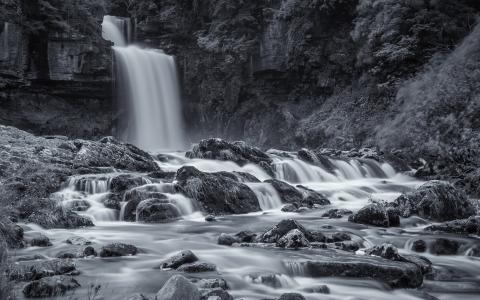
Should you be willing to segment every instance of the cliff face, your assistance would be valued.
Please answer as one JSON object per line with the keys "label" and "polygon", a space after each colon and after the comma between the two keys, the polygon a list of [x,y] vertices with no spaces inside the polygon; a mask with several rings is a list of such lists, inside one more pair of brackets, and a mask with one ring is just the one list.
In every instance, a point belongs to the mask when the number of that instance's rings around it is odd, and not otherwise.
{"label": "cliff face", "polygon": [[417,152],[433,154],[468,148],[478,135],[478,88],[474,70],[479,66],[478,52],[463,50],[475,42],[475,28],[480,9],[479,1],[393,0],[384,1],[370,0],[189,0],[19,1],[8,0],[0,9],[7,22],[1,27],[0,84],[0,120],[5,124],[10,124],[39,133],[59,133],[85,137],[115,133],[115,109],[112,93],[110,44],[101,39],[101,21],[104,14],[130,17],[135,20],[136,42],[176,55],[182,89],[186,119],[192,142],[208,135],[243,140],[262,147],[297,148],[379,146],[383,148],[413,149]]}
{"label": "cliff face", "polygon": [[[404,91],[414,82],[423,78],[428,69],[435,68],[449,57],[465,38],[473,33],[480,7],[476,1],[384,1],[362,0],[358,1],[326,0],[267,0],[156,1],[140,1],[141,6],[124,9],[136,20],[138,41],[176,55],[182,82],[188,124],[194,140],[201,136],[218,136],[233,139],[242,139],[261,146],[291,148],[302,146],[314,147],[325,146],[347,148],[367,145],[394,148],[418,147],[427,141],[436,148],[451,146],[449,135],[441,133],[453,132],[458,138],[455,142],[463,143],[467,137],[462,137],[457,128],[445,129],[446,124],[438,121],[451,113],[457,118],[462,107],[473,112],[467,117],[471,118],[479,112],[470,96],[479,93],[474,87],[469,95],[463,94],[459,100],[461,106],[442,109],[438,107],[439,103],[420,94],[406,96]],[[415,121],[428,115],[423,135],[410,135],[404,139],[397,138],[418,130],[415,122],[391,121],[401,115]],[[469,132],[478,133],[478,126],[471,122],[464,122]],[[402,105],[409,97],[417,97],[413,115],[409,103]],[[474,85],[474,78],[467,78],[470,85]],[[478,65],[473,53],[471,63]],[[457,92],[450,90],[451,98]]]}
{"label": "cliff face", "polygon": [[110,44],[101,38],[101,22],[105,13],[104,4],[100,1],[62,1],[58,0],[40,1],[13,1],[7,0],[0,9],[2,16],[6,16],[5,21],[0,26],[0,119],[2,124],[13,125],[39,134],[59,134],[83,137],[92,137],[111,133],[114,110],[112,99]]}

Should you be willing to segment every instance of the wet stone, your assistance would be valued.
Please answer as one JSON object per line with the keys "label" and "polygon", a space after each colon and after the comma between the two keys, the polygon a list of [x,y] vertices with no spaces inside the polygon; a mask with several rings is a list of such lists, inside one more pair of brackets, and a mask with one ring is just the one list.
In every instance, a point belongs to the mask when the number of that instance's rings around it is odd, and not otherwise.
{"label": "wet stone", "polygon": [[156,299],[169,300],[201,300],[202,296],[198,288],[186,278],[180,275],[175,275],[170,278],[158,292],[156,295]]}
{"label": "wet stone", "polygon": [[218,238],[217,244],[218,243],[219,245],[223,245],[230,246],[234,244],[239,242],[237,238],[233,236],[228,234],[222,233]]}
{"label": "wet stone", "polygon": [[196,262],[198,260],[197,256],[191,251],[189,250],[185,250],[176,254],[169,258],[161,264],[161,268],[164,269],[176,269],[182,265]]}
{"label": "wet stone", "polygon": [[138,250],[135,246],[127,244],[121,243],[114,243],[105,246],[101,248],[99,255],[101,257],[113,257],[128,256],[132,256],[137,254]]}
{"label": "wet stone", "polygon": [[302,295],[298,293],[285,293],[280,296],[279,300],[306,300],[306,298]]}
{"label": "wet stone", "polygon": [[216,267],[214,264],[203,262],[196,262],[194,263],[184,264],[177,268],[177,271],[181,272],[192,273],[211,272],[216,271]]}
{"label": "wet stone", "polygon": [[439,255],[456,255],[460,247],[460,245],[457,241],[443,238],[441,238],[434,240],[430,245],[430,251],[432,254]]}
{"label": "wet stone", "polygon": [[65,295],[68,291],[73,290],[81,286],[76,280],[69,276],[52,276],[33,281],[29,283],[25,286],[23,290],[23,294],[28,298],[52,297]]}

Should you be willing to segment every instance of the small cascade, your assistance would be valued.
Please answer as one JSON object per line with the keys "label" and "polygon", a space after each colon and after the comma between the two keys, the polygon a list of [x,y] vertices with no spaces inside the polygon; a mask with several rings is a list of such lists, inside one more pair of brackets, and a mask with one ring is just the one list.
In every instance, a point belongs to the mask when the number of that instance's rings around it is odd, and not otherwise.
{"label": "small cascade", "polygon": [[134,144],[143,149],[151,151],[170,150],[179,150],[184,148],[186,144],[181,113],[179,88],[174,58],[158,50],[141,48],[137,46],[129,44],[130,20],[105,15],[103,23],[103,37],[115,43],[114,47],[118,95],[125,97],[128,119],[122,138],[127,141]]}
{"label": "small cascade", "polygon": [[308,273],[306,269],[306,263],[301,261],[285,261],[284,264],[290,276],[308,276]]}
{"label": "small cascade", "polygon": [[256,284],[260,284],[268,286],[275,288],[293,288],[298,286],[298,284],[295,280],[288,276],[284,274],[264,274],[266,275],[250,276],[252,275],[246,276],[247,283],[248,282],[250,282]]}
{"label": "small cascade", "polygon": [[271,184],[265,183],[247,183],[247,184],[255,194],[258,200],[261,209],[265,211],[266,210],[278,209],[282,206],[282,202],[278,193]]}
{"label": "small cascade", "polygon": [[[183,217],[191,216],[198,211],[198,207],[192,199],[186,197],[182,194],[176,193],[173,183],[165,183],[161,182],[159,183],[150,183],[132,189],[127,192],[133,194],[136,199],[144,200],[151,199],[158,199],[165,203],[169,203],[175,207],[179,214]],[[119,221],[129,220],[125,218],[125,213],[128,207],[129,202],[125,200],[127,194],[125,194],[123,203],[122,201],[119,217]],[[137,217],[138,215],[138,211],[131,212],[135,214],[135,220],[138,221]]]}
{"label": "small cascade", "polygon": [[293,183],[322,182],[340,182],[348,180],[354,180],[368,178],[387,178],[395,176],[396,173],[392,167],[386,163],[380,164],[374,160],[366,159],[353,159],[349,160],[331,159],[326,159],[331,168],[326,168],[319,165],[315,165],[307,163],[297,158],[290,158],[273,156],[274,164],[276,178],[285,181]]}
{"label": "small cascade", "polygon": [[115,221],[117,218],[117,214],[116,210],[105,207],[104,203],[110,195],[109,190],[110,178],[105,177],[85,176],[83,177],[73,177],[69,179],[65,188],[54,195],[63,205],[79,213],[92,217],[94,221]]}

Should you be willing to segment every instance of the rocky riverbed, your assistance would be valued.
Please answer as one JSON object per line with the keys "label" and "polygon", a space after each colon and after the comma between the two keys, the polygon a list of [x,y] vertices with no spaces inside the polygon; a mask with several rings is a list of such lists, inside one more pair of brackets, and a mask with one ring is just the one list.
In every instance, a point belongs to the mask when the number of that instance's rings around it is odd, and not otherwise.
{"label": "rocky riverbed", "polygon": [[263,151],[241,142],[229,142],[218,139],[203,140],[188,152],[148,153],[109,137],[97,141],[75,140],[60,136],[35,136],[12,127],[1,126],[0,131],[0,190],[1,216],[0,221],[1,299],[23,299],[35,297],[62,299],[210,299],[442,299],[475,299],[480,293],[480,218],[478,214],[478,201],[447,181],[427,181],[414,177],[416,164],[389,153],[380,153],[371,149],[344,151],[322,149],[287,152],[274,149]]}

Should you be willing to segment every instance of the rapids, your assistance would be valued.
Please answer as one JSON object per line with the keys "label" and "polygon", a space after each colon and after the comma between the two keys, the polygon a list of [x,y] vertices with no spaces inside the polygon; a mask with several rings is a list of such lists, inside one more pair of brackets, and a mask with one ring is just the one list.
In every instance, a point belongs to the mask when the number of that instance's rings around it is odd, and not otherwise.
{"label": "rapids", "polygon": [[[176,206],[183,216],[181,220],[159,224],[144,224],[137,222],[124,222],[120,212],[105,207],[102,202],[111,190],[111,178],[120,174],[112,173],[72,177],[61,191],[55,194],[58,200],[68,207],[80,207],[82,203],[87,203],[81,213],[92,217],[96,227],[72,230],[62,229],[45,230],[30,224],[23,225],[27,231],[38,231],[48,236],[54,245],[46,248],[31,247],[17,251],[17,256],[38,254],[53,258],[60,252],[69,248],[63,241],[72,236],[81,236],[91,241],[95,247],[114,242],[123,242],[137,246],[142,251],[137,256],[116,258],[89,258],[76,260],[77,269],[81,272],[77,279],[83,286],[74,293],[82,299],[88,296],[96,284],[101,286],[98,295],[104,299],[125,299],[126,295],[139,292],[152,297],[175,271],[155,269],[164,259],[181,250],[191,249],[201,260],[217,265],[217,272],[193,274],[190,278],[210,278],[221,277],[226,280],[235,299],[255,299],[274,298],[285,292],[300,292],[308,299],[424,299],[421,293],[413,290],[401,289],[392,290],[377,282],[369,280],[330,278],[308,278],[297,261],[315,257],[315,250],[283,250],[272,248],[222,246],[217,244],[217,238],[222,233],[234,233],[244,230],[262,232],[283,219],[294,218],[309,229],[346,231],[354,235],[354,239],[363,240],[366,247],[388,241],[397,246],[401,253],[411,253],[410,247],[412,239],[419,236],[430,237],[428,233],[420,231],[427,222],[415,217],[403,220],[401,228],[373,228],[348,222],[346,218],[330,219],[320,217],[327,210],[333,208],[359,209],[372,198],[392,200],[401,193],[415,188],[422,183],[406,175],[394,172],[391,166],[370,160],[328,160],[335,167],[329,170],[303,162],[291,153],[281,156],[269,154],[275,163],[275,177],[296,184],[301,184],[326,195],[333,205],[298,213],[286,213],[280,211],[282,204],[277,192],[267,183],[248,183],[249,187],[255,192],[263,212],[217,217],[217,222],[206,222],[202,213],[194,201],[174,191],[171,183],[158,180],[154,182],[145,179],[143,185],[134,189],[151,188],[168,195],[168,200]],[[468,249],[461,255],[445,256],[425,255],[437,265],[454,274],[458,274],[457,279],[443,282],[425,280],[423,290],[442,299],[469,299],[480,292],[478,272],[480,260],[466,256]],[[184,153],[163,153],[158,164],[163,170],[174,171],[185,165],[192,165],[205,172],[232,171],[247,172],[258,177],[262,181],[271,177],[255,165],[240,166],[232,162],[185,158]],[[306,293],[305,289],[326,284],[330,290],[330,295]],[[275,277],[276,287],[263,284],[257,275],[269,275]],[[67,296],[56,299],[71,299]]]}

